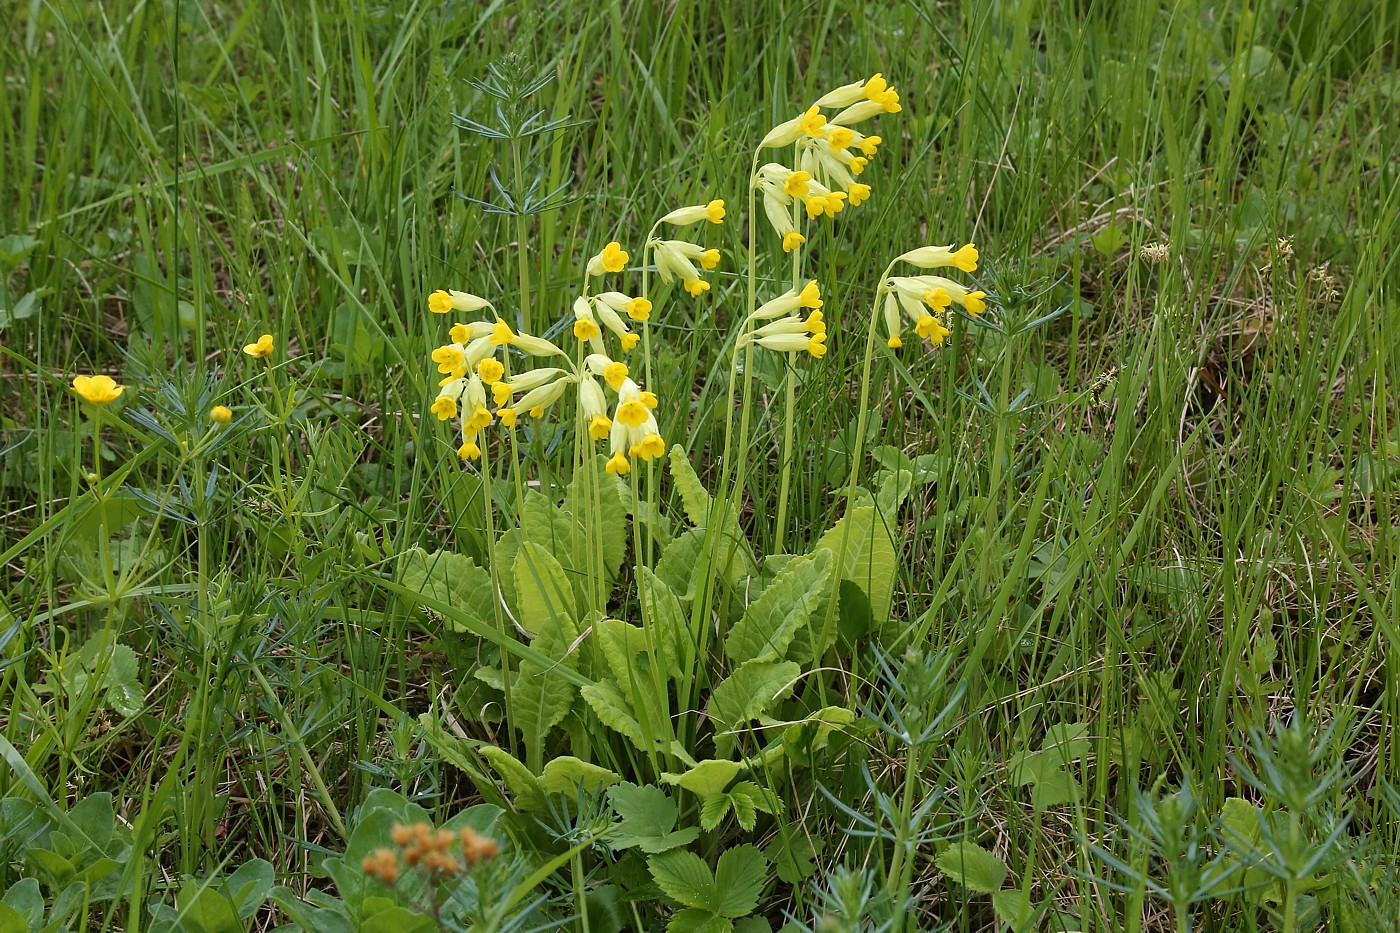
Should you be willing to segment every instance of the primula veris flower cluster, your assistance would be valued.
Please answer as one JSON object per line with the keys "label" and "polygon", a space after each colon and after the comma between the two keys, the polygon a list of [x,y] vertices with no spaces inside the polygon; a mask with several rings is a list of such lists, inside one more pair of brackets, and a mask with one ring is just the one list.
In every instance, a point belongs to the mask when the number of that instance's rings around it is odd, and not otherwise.
{"label": "primula veris flower cluster", "polygon": [[[759,149],[795,147],[795,169],[778,162],[767,162],[758,169],[750,183],[762,193],[765,216],[781,239],[785,253],[800,247],[807,239],[799,228],[792,205],[800,201],[808,220],[835,216],[848,206],[857,207],[871,196],[871,186],[856,180],[876,153],[883,139],[852,128],[880,113],[897,113],[902,109],[898,94],[878,72],[866,81],[845,85],[822,96],[804,113],[774,127],[761,141]],[[840,109],[830,120],[821,112],[825,109]]]}
{"label": "primula veris flower cluster", "polygon": [[[711,271],[717,268],[721,258],[720,251],[687,240],[653,237],[647,241],[647,247],[651,252],[656,269],[663,282],[669,283],[678,279],[688,294],[697,298],[712,287],[703,277],[701,271]],[[693,205],[674,210],[663,216],[656,226],[663,224],[684,227],[705,221],[719,226],[727,215],[723,199],[714,199],[703,205]]]}
{"label": "primula veris flower cluster", "polygon": [[[887,345],[894,350],[902,346],[902,322],[905,317],[914,325],[915,333],[935,347],[951,333],[946,316],[954,304],[974,318],[985,310],[985,293],[939,275],[918,275],[913,276],[892,276],[880,285],[884,295],[882,312],[887,333]],[[976,272],[980,255],[973,243],[960,247],[925,247],[905,253],[896,259],[926,269],[952,267],[968,273]]]}
{"label": "primula veris flower cluster", "polygon": [[750,315],[750,323],[759,325],[739,340],[741,346],[750,342],[774,351],[793,353],[808,353],[815,358],[820,358],[826,354],[826,324],[822,310],[823,303],[819,286],[815,281],[809,281],[801,289],[795,288],[763,304]]}

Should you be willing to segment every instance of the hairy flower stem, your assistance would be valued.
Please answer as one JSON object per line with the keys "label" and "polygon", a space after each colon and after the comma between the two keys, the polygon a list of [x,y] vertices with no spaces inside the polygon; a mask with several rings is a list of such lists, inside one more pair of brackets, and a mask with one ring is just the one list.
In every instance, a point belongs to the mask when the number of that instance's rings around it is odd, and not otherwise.
{"label": "hairy flower stem", "polygon": [[[870,314],[861,376],[855,439],[852,448],[846,494],[846,518],[853,514],[856,498],[857,481],[863,461],[865,436],[869,421],[869,409],[873,367],[880,314],[880,303],[886,288],[885,284],[898,260],[892,260],[881,275]],[[840,562],[845,560],[853,522],[845,522],[836,552],[839,556],[837,567],[833,572],[832,595],[828,600],[821,627],[821,636],[815,647],[820,650],[826,645],[831,635],[838,602],[841,569]],[[814,663],[820,663],[820,657],[814,659]]]}
{"label": "hairy flower stem", "polygon": [[[788,518],[788,509],[793,459],[794,422],[795,410],[795,371],[788,365],[784,385],[785,398],[783,423],[784,428],[776,528],[776,539],[774,553],[784,553]],[[791,265],[791,286],[794,291],[799,291],[803,250],[793,249]],[[795,198],[792,205],[792,213],[795,223],[799,218],[799,202]]]}

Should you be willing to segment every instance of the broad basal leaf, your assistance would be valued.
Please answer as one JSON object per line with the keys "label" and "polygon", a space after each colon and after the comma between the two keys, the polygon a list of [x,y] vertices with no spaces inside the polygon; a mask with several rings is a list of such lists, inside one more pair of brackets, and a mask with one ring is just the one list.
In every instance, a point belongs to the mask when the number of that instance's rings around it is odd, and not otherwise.
{"label": "broad basal leaf", "polygon": [[967,841],[961,841],[952,844],[938,856],[936,863],[939,869],[952,880],[974,891],[990,893],[1000,889],[1008,872],[1004,863],[991,853],[974,843]]}
{"label": "broad basal leaf", "polygon": [[538,780],[539,789],[546,795],[561,795],[575,800],[581,786],[585,793],[594,794],[601,788],[608,788],[620,781],[620,776],[611,770],[583,761],[573,756],[561,756],[552,759],[545,767]]}
{"label": "broad basal leaf", "polygon": [[536,812],[545,809],[545,800],[537,779],[521,762],[499,747],[490,745],[481,746],[480,753],[502,778],[514,804],[518,809]]}
{"label": "broad basal leaf", "polygon": [[663,773],[662,777],[667,783],[684,788],[703,798],[723,791],[728,785],[745,767],[741,762],[713,759],[700,762],[692,768],[681,774]]}
{"label": "broad basal leaf", "polygon": [[[421,594],[456,607],[482,624],[493,624],[495,615],[490,574],[469,558],[446,550],[435,551],[430,553],[415,547],[404,552],[399,559],[399,583]],[[466,627],[449,621],[449,626],[457,631],[467,631]]]}
{"label": "broad basal leaf", "polygon": [[516,555],[512,569],[516,583],[516,621],[535,638],[532,646],[554,658],[560,658],[577,637],[577,617],[573,588],[563,567],[549,550],[535,542],[527,540]]}
{"label": "broad basal leaf", "polygon": [[830,551],[819,550],[812,555],[789,561],[758,598],[746,608],[743,616],[732,628],[725,642],[725,654],[733,662],[778,660],[783,657],[796,631],[810,623],[814,611],[823,600],[829,587],[831,564]]}
{"label": "broad basal leaf", "polygon": [[834,555],[838,577],[853,582],[865,592],[870,602],[872,615],[877,625],[888,620],[892,599],[897,557],[892,537],[883,515],[872,505],[854,509],[823,535],[813,550],[828,550]]}
{"label": "broad basal leaf", "polygon": [[801,672],[798,664],[788,661],[776,662],[751,661],[741,666],[713,689],[707,712],[714,724],[717,755],[728,756],[737,738],[731,733],[757,718],[791,692]]}
{"label": "broad basal leaf", "polygon": [[714,908],[720,901],[714,878],[708,866],[699,856],[689,851],[680,850],[654,855],[648,860],[648,866],[654,880],[667,896],[686,906],[718,913]]}

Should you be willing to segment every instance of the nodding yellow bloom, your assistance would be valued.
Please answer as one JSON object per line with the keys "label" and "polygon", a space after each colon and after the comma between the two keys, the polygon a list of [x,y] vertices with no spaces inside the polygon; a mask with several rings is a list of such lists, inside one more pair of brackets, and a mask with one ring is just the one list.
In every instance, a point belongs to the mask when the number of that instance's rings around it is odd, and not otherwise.
{"label": "nodding yellow bloom", "polygon": [[601,336],[601,332],[596,322],[591,319],[577,319],[573,327],[574,336],[581,341],[589,341],[597,339]]}
{"label": "nodding yellow bloom", "polygon": [[496,416],[502,426],[508,429],[514,429],[517,421],[517,412],[514,408],[503,407],[497,409]]}
{"label": "nodding yellow bloom", "polygon": [[625,309],[630,299],[620,292],[608,292],[591,299],[593,312],[604,327],[619,337],[625,349],[629,347],[629,338],[632,338],[631,345],[635,345],[636,338],[622,318],[619,311]]}
{"label": "nodding yellow bloom", "polygon": [[793,198],[805,196],[808,192],[808,185],[812,177],[808,171],[794,171],[779,163],[769,162],[760,167],[753,177],[752,184],[766,194],[775,197],[784,205],[789,204]]}
{"label": "nodding yellow bloom", "polygon": [[834,150],[843,150],[852,145],[854,137],[854,131],[846,127],[838,127],[833,128],[827,133],[826,140],[827,144]]}
{"label": "nodding yellow bloom", "polygon": [[545,406],[536,406],[528,409],[528,415],[532,418],[539,419],[543,417],[545,410]]}
{"label": "nodding yellow bloom", "polygon": [[655,410],[658,406],[659,402],[657,397],[652,391],[640,391],[639,398],[647,408]]}
{"label": "nodding yellow bloom", "polygon": [[605,380],[615,391],[621,388],[624,380],[628,377],[629,371],[627,366],[623,363],[614,361],[610,363],[604,368],[603,377]]}
{"label": "nodding yellow bloom", "polygon": [[491,343],[500,346],[510,344],[515,339],[515,335],[508,324],[504,320],[497,318],[492,328],[490,339]]}
{"label": "nodding yellow bloom", "polygon": [[861,138],[857,144],[866,158],[874,157],[883,141],[879,135],[869,135]]}
{"label": "nodding yellow bloom", "polygon": [[474,439],[466,439],[457,451],[457,455],[464,460],[475,460],[481,458],[481,449]]}
{"label": "nodding yellow bloom", "polygon": [[441,395],[433,401],[430,411],[437,416],[439,421],[446,421],[456,417],[457,413],[457,402],[454,397],[446,395]]}
{"label": "nodding yellow bloom", "polygon": [[814,358],[820,359],[826,354],[827,348],[825,343],[827,334],[823,333],[814,334],[808,342],[806,349]]}
{"label": "nodding yellow bloom", "polygon": [[887,292],[882,306],[884,319],[889,337],[887,341],[887,346],[893,349],[898,349],[902,347],[901,332],[901,318],[898,300],[893,292]]}
{"label": "nodding yellow bloom", "polygon": [[939,321],[935,316],[925,314],[916,323],[916,331],[920,337],[931,341],[932,345],[937,346],[950,334],[950,330]]}
{"label": "nodding yellow bloom", "polygon": [[813,280],[808,282],[797,296],[801,307],[812,309],[820,308],[824,305],[821,299],[820,287],[816,281]]}
{"label": "nodding yellow bloom", "polygon": [[588,423],[588,432],[590,437],[594,440],[603,440],[608,437],[612,427],[612,421],[605,415],[600,414],[592,417]]}
{"label": "nodding yellow bloom", "polygon": [[750,315],[750,319],[770,321],[790,314],[800,308],[815,309],[822,307],[820,287],[813,279],[800,289],[792,289],[766,302]]}
{"label": "nodding yellow bloom", "polygon": [[452,342],[466,345],[473,340],[491,336],[493,330],[493,324],[483,321],[468,323],[454,323],[449,330],[449,335]]}
{"label": "nodding yellow bloom", "polygon": [[850,172],[856,176],[861,175],[868,164],[869,160],[867,157],[853,156],[849,165]]}
{"label": "nodding yellow bloom", "polygon": [[767,133],[760,143],[758,148],[781,148],[791,144],[804,135],[815,138],[825,136],[826,117],[820,113],[821,108],[814,105],[803,114],[777,125]]}
{"label": "nodding yellow bloom", "polygon": [[644,297],[638,297],[630,300],[625,308],[626,312],[631,319],[638,321],[647,321],[653,309],[653,305],[651,301]]}
{"label": "nodding yellow bloom", "polygon": [[697,244],[679,240],[654,240],[650,242],[657,270],[663,281],[668,283],[678,277],[692,296],[697,296],[709,288],[708,283],[701,285],[693,284],[701,279],[700,271],[696,267],[695,262],[704,262],[704,257],[709,251]]}
{"label": "nodding yellow bloom", "polygon": [[213,407],[209,413],[209,417],[212,422],[219,424],[227,424],[231,421],[233,413],[230,409],[221,405]]}
{"label": "nodding yellow bloom", "polygon": [[620,476],[626,476],[631,470],[630,462],[626,456],[619,450],[612,455],[605,465],[605,471],[609,474]]}
{"label": "nodding yellow bloom", "polygon": [[811,178],[810,173],[803,171],[791,171],[782,185],[783,192],[790,197],[801,197],[806,196]]}
{"label": "nodding yellow bloom", "polygon": [[899,256],[897,261],[904,261],[924,269],[953,266],[966,273],[976,272],[980,255],[974,244],[969,243],[955,250],[952,245],[940,247],[929,246],[913,250]]}
{"label": "nodding yellow bloom", "polygon": [[853,183],[848,187],[849,202],[852,207],[857,206],[870,198],[871,186],[860,183]]}
{"label": "nodding yellow bloom", "polygon": [[[498,382],[491,387],[495,405],[505,406],[513,395],[523,393],[527,396],[542,386],[560,379],[564,374],[564,370],[557,368],[540,368],[516,375],[510,382]],[[516,408],[523,408],[528,411],[529,406],[517,405]]]}
{"label": "nodding yellow bloom", "polygon": [[512,407],[527,411],[532,418],[541,418],[546,409],[554,404],[574,381],[572,377],[564,376],[531,389],[518,399]]}
{"label": "nodding yellow bloom", "polygon": [[488,357],[478,362],[476,369],[483,382],[488,385],[493,385],[501,380],[504,375],[504,365],[493,357]]}
{"label": "nodding yellow bloom", "polygon": [[[593,428],[600,417],[609,423],[602,436],[606,436],[612,422],[607,417],[607,401],[602,388],[592,376],[584,376],[579,383],[579,399],[580,409],[585,421],[589,426],[590,434],[596,439],[602,438],[593,432]],[[596,367],[590,364],[590,370]]]}
{"label": "nodding yellow bloom", "polygon": [[888,91],[888,84],[880,73],[875,73],[871,78],[844,85],[833,90],[822,96],[816,103],[824,108],[845,108],[864,99],[874,100]]}
{"label": "nodding yellow bloom", "polygon": [[479,376],[474,374],[465,381],[462,397],[464,413],[468,413],[464,419],[463,425],[464,433],[470,435],[478,433],[492,423],[493,417],[486,405],[486,397],[485,388]]}
{"label": "nodding yellow bloom", "polygon": [[270,357],[274,351],[274,344],[272,334],[264,334],[254,343],[243,346],[243,352],[251,357],[258,359],[264,359]]}
{"label": "nodding yellow bloom", "polygon": [[520,333],[514,335],[509,344],[525,353],[534,356],[567,356],[557,345],[545,339]]}
{"label": "nodding yellow bloom", "polygon": [[770,224],[776,233],[783,237],[784,250],[788,252],[805,242],[805,238],[797,229],[788,207],[791,199],[784,200],[774,196],[765,191],[763,199],[764,210]]}
{"label": "nodding yellow bloom", "polygon": [[887,341],[887,346],[891,349],[898,349],[902,348],[902,339],[897,333],[889,337]]}
{"label": "nodding yellow bloom", "polygon": [[695,205],[677,209],[662,217],[660,221],[679,226],[686,226],[703,220],[707,220],[715,224],[721,224],[726,215],[725,202],[721,199],[714,199],[703,205]]}
{"label": "nodding yellow bloom", "polygon": [[430,294],[428,301],[430,312],[437,314],[444,314],[454,310],[466,313],[470,313],[485,308],[491,308],[491,303],[479,297],[465,292],[454,290],[443,290],[439,289]]}
{"label": "nodding yellow bloom", "polygon": [[438,372],[456,378],[462,376],[468,369],[465,348],[458,344],[448,344],[435,349],[431,355],[432,361],[438,364]]}
{"label": "nodding yellow bloom", "polygon": [[802,245],[807,239],[802,235],[794,230],[788,232],[783,235],[782,247],[785,253],[790,252]]}
{"label": "nodding yellow bloom", "polygon": [[624,352],[630,352],[634,349],[641,338],[639,334],[629,332],[620,336],[621,345]]}
{"label": "nodding yellow bloom", "polygon": [[685,290],[694,297],[698,297],[711,288],[710,283],[701,279],[693,279],[683,283]]}
{"label": "nodding yellow bloom", "polygon": [[818,317],[814,328],[800,316],[795,315],[768,323],[740,341],[741,346],[750,341],[771,350],[792,353],[805,351],[818,359],[826,353],[826,336],[824,322]]}
{"label": "nodding yellow bloom", "polygon": [[90,376],[80,375],[75,377],[72,382],[72,387],[79,396],[89,403],[100,405],[105,405],[119,397],[126,387],[118,384],[110,377],[105,375]]}
{"label": "nodding yellow bloom", "polygon": [[[976,316],[985,311],[985,292],[971,289],[955,281],[937,275],[922,275],[911,277],[924,291],[921,297],[933,307],[947,307],[948,303],[955,303],[962,307],[969,315]],[[903,277],[892,277],[893,281]]]}
{"label": "nodding yellow bloom", "polygon": [[698,258],[702,269],[709,271],[715,269],[718,265],[721,258],[721,253],[716,247],[702,251]]}
{"label": "nodding yellow bloom", "polygon": [[629,455],[638,456],[647,461],[664,456],[665,452],[665,443],[658,433],[646,434],[639,443],[632,445],[629,449]]}
{"label": "nodding yellow bloom", "polygon": [[589,276],[598,276],[605,272],[614,273],[623,271],[628,263],[629,255],[616,240],[607,244],[600,253],[591,258],[588,263],[586,271]]}
{"label": "nodding yellow bloom", "polygon": [[813,334],[825,334],[827,329],[822,311],[818,310],[812,312],[806,319],[807,331]]}
{"label": "nodding yellow bloom", "polygon": [[620,403],[616,415],[616,420],[627,427],[634,428],[640,428],[650,416],[650,412],[640,399],[630,399]]}

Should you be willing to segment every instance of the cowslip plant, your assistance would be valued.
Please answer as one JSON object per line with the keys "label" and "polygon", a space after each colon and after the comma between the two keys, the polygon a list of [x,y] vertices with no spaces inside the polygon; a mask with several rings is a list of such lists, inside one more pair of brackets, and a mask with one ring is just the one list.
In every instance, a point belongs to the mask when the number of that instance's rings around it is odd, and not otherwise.
{"label": "cowslip plant", "polygon": [[[701,482],[685,449],[664,440],[679,400],[656,389],[652,322],[716,291],[706,276],[722,262],[722,251],[691,231],[724,225],[726,201],[715,197],[663,212],[641,242],[639,271],[620,240],[610,241],[584,263],[581,287],[563,318],[541,336],[499,301],[444,287],[428,297],[429,312],[452,317],[446,342],[430,353],[440,382],[428,410],[441,423],[456,422],[455,451],[464,467],[481,478],[487,546],[484,566],[447,548],[403,552],[387,588],[444,621],[480,660],[452,709],[422,717],[429,740],[481,782],[494,772],[515,810],[538,815],[604,793],[620,822],[601,846],[646,860],[649,874],[676,905],[672,929],[727,929],[756,908],[766,884],[767,860],[758,848],[725,844],[771,820],[784,835],[782,788],[789,776],[819,766],[857,719],[856,710],[828,702],[830,652],[884,626],[891,614],[896,546],[890,530],[914,477],[895,473],[874,496],[859,485],[877,356],[901,350],[907,325],[933,348],[951,333],[957,313],[972,320],[986,309],[984,292],[936,274],[894,275],[896,268],[977,270],[976,247],[925,247],[898,254],[877,281],[860,377],[859,425],[842,518],[803,553],[785,553],[796,413],[793,365],[826,357],[829,329],[820,282],[804,274],[805,247],[818,224],[868,200],[873,190],[861,178],[883,140],[856,128],[876,115],[900,112],[899,94],[879,75],[834,90],[767,133],[754,151],[748,182],[747,305],[730,337],[724,441],[715,496]],[[775,554],[755,555],[741,524],[755,407],[754,360],[757,352],[780,353],[787,361]],[[896,802],[895,879],[909,879],[917,830],[910,784]],[[758,217],[780,238],[786,280],[776,294],[760,295]],[[571,438],[573,478],[563,489],[533,475],[531,451]],[[464,718],[488,725],[487,709],[506,725],[492,741],[446,727]],[[664,458],[683,518],[662,510],[658,466]],[[732,874],[744,878],[744,897],[710,898]],[[699,833],[723,854],[712,863],[688,849]],[[913,779],[923,759],[912,753],[905,765]]]}

